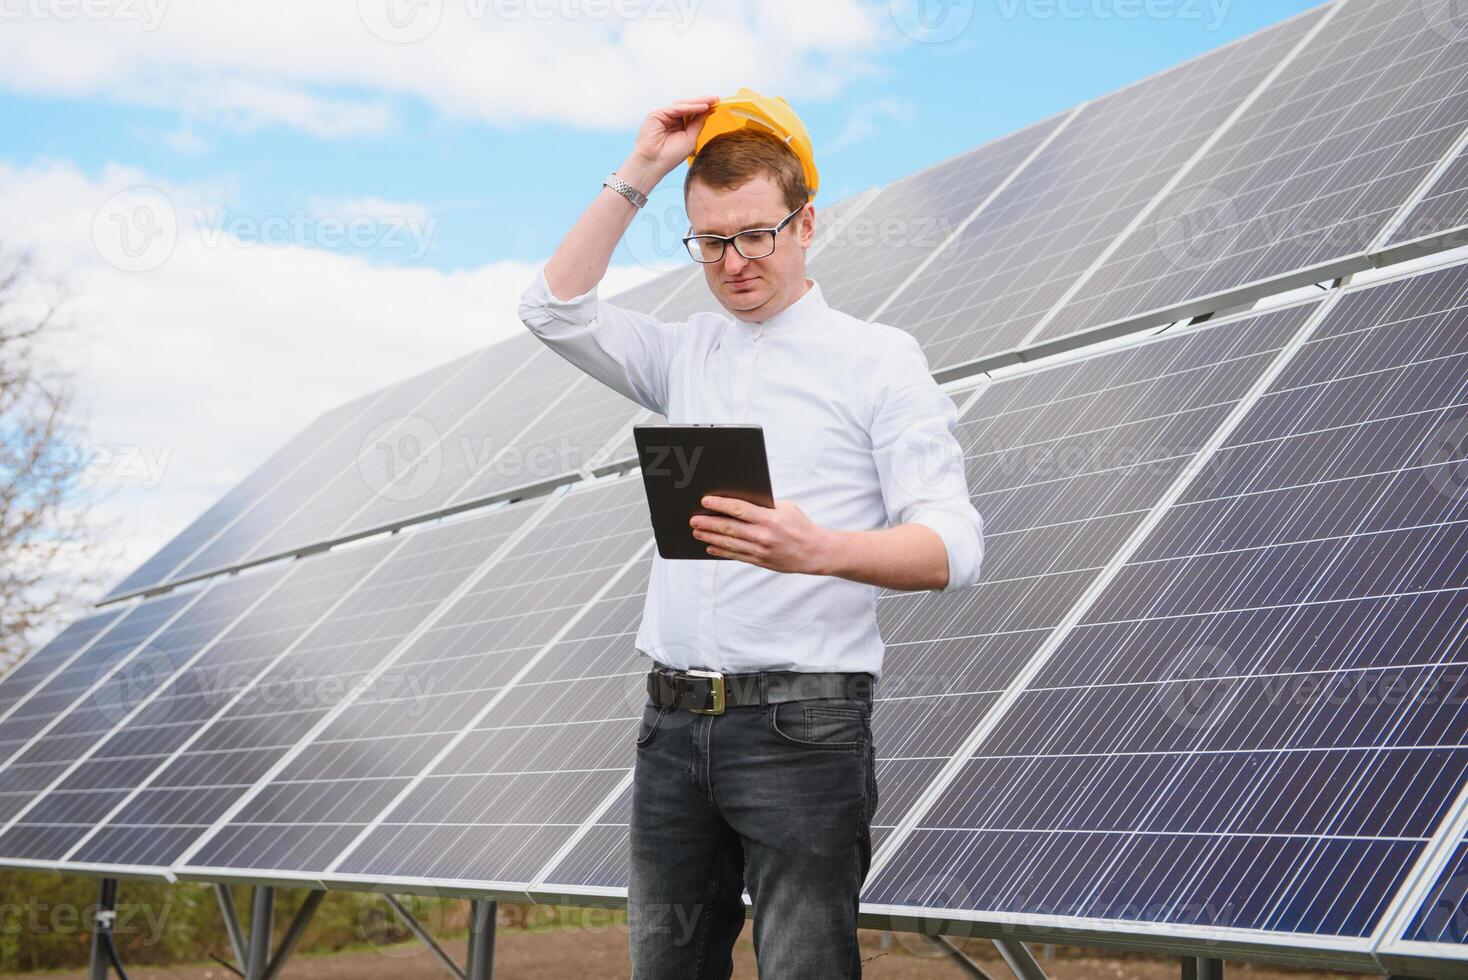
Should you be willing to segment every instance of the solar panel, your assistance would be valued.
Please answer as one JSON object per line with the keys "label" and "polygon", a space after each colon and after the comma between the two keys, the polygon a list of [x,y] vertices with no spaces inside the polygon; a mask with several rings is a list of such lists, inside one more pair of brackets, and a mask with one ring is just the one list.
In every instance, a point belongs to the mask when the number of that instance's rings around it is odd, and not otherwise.
{"label": "solar panel", "polygon": [[170,581],[181,564],[247,513],[274,489],[318,457],[334,435],[350,425],[391,389],[386,388],[327,411],[312,422],[195,520],[113,588],[101,601],[108,602]]}
{"label": "solar panel", "polygon": [[[356,828],[355,844],[335,855],[309,833],[276,827],[275,863],[319,873],[320,880],[377,881],[404,876],[483,882],[511,880],[521,888],[623,776],[604,760],[624,756],[637,722],[628,632],[640,607],[636,562],[650,553],[652,543],[639,476],[584,487],[567,495],[407,652],[399,665],[427,695],[352,706],[288,771],[281,791],[340,768],[363,777],[344,781],[336,796],[309,811],[333,825]],[[391,796],[390,806],[378,808],[384,790]]]}
{"label": "solar panel", "polygon": [[459,506],[509,491],[585,472],[605,458],[607,450],[622,439],[634,420],[644,413],[643,407],[565,361],[547,347],[541,355],[555,364],[555,376],[567,378],[562,394],[547,404],[536,385],[523,392],[524,402],[535,409],[510,442],[501,442],[472,477],[459,486],[447,501],[448,506]]}
{"label": "solar panel", "polygon": [[824,297],[835,308],[862,319],[869,319],[892,293],[926,261],[930,260],[971,214],[1001,188],[1064,123],[1065,116],[1046,120],[930,167],[883,188],[877,196],[841,227],[826,246],[809,257],[806,273],[821,284]]}
{"label": "solar panel", "polygon": [[[533,336],[523,333],[480,352],[472,369],[456,377],[430,400],[389,430],[382,433],[362,455],[355,470],[341,474],[338,488],[322,491],[316,506],[323,509],[334,500],[344,504],[327,536],[340,539],[440,510],[474,473],[513,440],[529,419],[545,409],[546,392],[566,391],[578,383]],[[255,550],[263,553],[274,547],[268,539]]]}
{"label": "solar panel", "polygon": [[1044,315],[1192,155],[1295,48],[1321,16],[1317,9],[1087,104],[1024,171],[972,221],[937,260],[891,299],[877,319],[910,330],[920,341],[935,373],[1018,347]]}
{"label": "solar panel", "polygon": [[[190,670],[180,673],[155,702],[112,736],[91,761],[93,773],[78,772],[74,780],[53,789],[33,819],[37,837],[44,835],[52,860],[94,865],[167,866],[173,862],[355,688],[381,681],[380,669],[400,644],[538,506],[539,502],[303,559],[286,593],[239,622]],[[141,760],[143,777],[111,782],[109,759]],[[91,832],[61,835],[55,824],[78,825]],[[95,789],[101,781],[112,790],[106,797]],[[0,854],[5,851],[8,836],[0,836]]]}
{"label": "solar panel", "polygon": [[246,554],[247,560],[276,555],[316,540],[339,539],[434,509],[436,500],[459,486],[480,455],[513,439],[525,421],[544,406],[529,394],[537,390],[556,391],[575,384],[576,378],[564,372],[533,337],[521,333],[463,359],[463,367],[422,400],[396,417],[377,412],[351,457],[341,460],[341,469],[304,493],[305,503],[276,527],[266,531]]}
{"label": "solar panel", "polygon": [[1049,318],[1029,341],[1052,339],[1087,327],[1125,320],[1144,326],[1219,307],[1218,297],[1252,284],[1271,283],[1273,292],[1364,267],[1381,233],[1468,128],[1468,46],[1441,30],[1433,12],[1458,0],[1401,3],[1394,0],[1351,0],[1333,5],[1328,22],[1253,105],[1189,171],[1177,188],[1156,202],[1150,214]]}
{"label": "solar panel", "polygon": [[[452,361],[392,386],[371,399],[365,411],[352,415],[350,423],[332,431],[314,452],[258,496],[229,522],[199,543],[195,550],[176,566],[157,578],[160,583],[208,574],[237,565],[265,539],[312,501],[323,488],[332,484],[344,473],[357,473],[357,461],[373,433],[384,424],[410,416],[453,377],[471,366],[476,358],[472,356]],[[341,518],[340,513],[323,512],[316,527],[300,528],[303,534],[317,535],[294,541],[296,547],[322,540]],[[182,534],[193,539],[196,533],[187,528]]]}
{"label": "solar panel", "polygon": [[622,307],[650,314],[654,314],[670,297],[695,277],[698,267],[690,263],[685,263],[658,275],[646,282],[610,296],[608,301]]}
{"label": "solar panel", "polygon": [[1459,458],[1443,457],[1444,437],[1460,430],[1468,402],[1468,267],[1458,267],[1346,292],[1287,361],[1122,563],[1116,564],[1073,628],[1061,632],[967,749],[869,879],[865,899],[875,907],[1039,926],[1060,917],[1077,929],[1320,949],[1365,955],[1389,901],[1462,786],[1468,759],[1460,657],[1468,614],[1468,507]]}

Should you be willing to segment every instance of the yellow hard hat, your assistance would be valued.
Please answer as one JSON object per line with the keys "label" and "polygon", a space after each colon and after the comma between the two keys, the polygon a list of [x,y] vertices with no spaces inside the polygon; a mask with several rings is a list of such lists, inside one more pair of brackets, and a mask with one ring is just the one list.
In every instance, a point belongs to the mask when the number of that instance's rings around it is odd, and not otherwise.
{"label": "yellow hard hat", "polygon": [[707,116],[688,161],[691,166],[698,153],[708,141],[719,135],[752,126],[770,131],[788,145],[801,162],[810,199],[814,200],[818,187],[818,177],[811,140],[802,121],[783,97],[767,97],[747,87],[741,87],[734,96],[720,97]]}

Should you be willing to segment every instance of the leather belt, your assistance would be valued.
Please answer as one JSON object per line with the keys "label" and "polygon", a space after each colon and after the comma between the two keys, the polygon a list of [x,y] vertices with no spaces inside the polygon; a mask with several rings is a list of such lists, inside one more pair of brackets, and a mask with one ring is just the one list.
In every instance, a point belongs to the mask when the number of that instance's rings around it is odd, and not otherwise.
{"label": "leather belt", "polygon": [[818,698],[855,698],[870,701],[873,695],[874,679],[870,672],[807,672],[778,670],[737,673],[728,673],[696,668],[681,671],[658,663],[647,674],[646,689],[655,703],[685,708],[695,713],[722,714],[727,707],[767,704]]}

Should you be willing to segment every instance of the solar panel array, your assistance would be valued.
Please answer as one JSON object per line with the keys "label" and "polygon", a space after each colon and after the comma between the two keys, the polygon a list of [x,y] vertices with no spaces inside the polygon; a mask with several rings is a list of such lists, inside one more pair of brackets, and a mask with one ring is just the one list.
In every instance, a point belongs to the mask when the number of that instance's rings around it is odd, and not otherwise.
{"label": "solar panel array", "polygon": [[[969,484],[987,530],[984,580],[958,594],[882,592],[876,612],[887,650],[874,720],[880,791],[864,905],[868,913],[982,923],[1041,939],[1058,924],[1087,939],[1397,969],[1468,956],[1468,741],[1459,673],[1468,625],[1468,263],[1385,278],[1227,317],[1220,312],[1254,294],[1452,245],[1468,223],[1468,55],[1448,1],[1338,0],[1144,81],[825,209],[808,269],[835,307],[913,331],[937,372],[972,375],[954,390]],[[653,554],[640,473],[593,480],[631,457],[630,424],[657,419],[523,334],[324,413],[112,591],[109,601],[0,679],[0,865],[157,876],[546,897],[623,895],[631,778],[646,659],[633,648]],[[660,274],[614,301],[673,322],[716,307],[698,267]],[[976,367],[1194,313],[1215,319],[982,376]]]}
{"label": "solar panel array", "polygon": [[1236,424],[1179,498],[1165,506],[1147,538],[1107,575],[1105,587],[1017,690],[867,889],[874,904],[1206,926],[1321,937],[1367,939],[1464,784],[1468,734],[1460,661],[1468,618],[1468,500],[1453,461],[1435,458],[1433,446],[1468,408],[1468,266],[1345,294]]}

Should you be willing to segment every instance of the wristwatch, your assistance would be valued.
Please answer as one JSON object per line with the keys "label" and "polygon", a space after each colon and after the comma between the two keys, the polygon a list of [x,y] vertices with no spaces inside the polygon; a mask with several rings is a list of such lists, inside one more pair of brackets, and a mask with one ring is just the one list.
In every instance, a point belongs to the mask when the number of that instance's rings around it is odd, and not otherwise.
{"label": "wristwatch", "polygon": [[614,170],[603,182],[603,186],[609,187],[623,196],[636,207],[640,209],[648,202],[647,196],[621,178]]}

